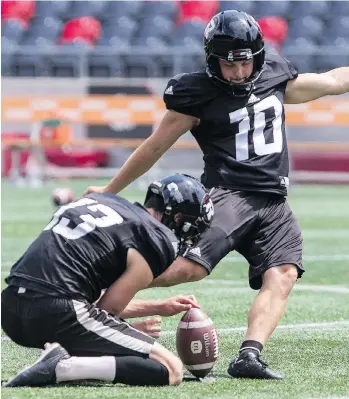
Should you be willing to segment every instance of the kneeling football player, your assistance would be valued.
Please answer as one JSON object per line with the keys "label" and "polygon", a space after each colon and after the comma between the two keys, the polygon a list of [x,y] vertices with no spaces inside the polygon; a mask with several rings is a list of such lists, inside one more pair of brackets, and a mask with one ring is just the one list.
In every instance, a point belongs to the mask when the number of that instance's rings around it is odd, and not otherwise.
{"label": "kneeling football player", "polygon": [[[173,174],[148,186],[144,207],[137,203],[133,204],[115,194],[92,194],[61,207],[55,212],[51,221],[12,268],[6,280],[8,286],[2,293],[2,328],[15,343],[28,347],[46,348],[36,363],[23,370],[5,385],[9,387],[28,386],[41,386],[68,381],[94,379],[133,385],[178,385],[182,379],[182,362],[152,337],[131,326],[123,318],[156,315],[169,316],[196,306],[195,298],[179,296],[163,301],[146,301],[132,300],[138,291],[145,288],[171,265],[177,255],[179,246],[194,244],[200,235],[210,224],[213,214],[212,202],[204,187],[195,179],[187,175]],[[98,300],[101,291],[107,288],[106,293]]]}

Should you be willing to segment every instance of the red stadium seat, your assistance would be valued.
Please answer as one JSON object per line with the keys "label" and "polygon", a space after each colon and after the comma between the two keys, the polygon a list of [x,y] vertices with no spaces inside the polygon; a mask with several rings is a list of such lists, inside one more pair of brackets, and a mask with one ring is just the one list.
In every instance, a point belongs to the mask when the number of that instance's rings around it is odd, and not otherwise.
{"label": "red stadium seat", "polygon": [[259,19],[258,22],[260,26],[264,36],[265,40],[273,45],[279,49],[287,37],[288,29],[288,22],[281,17],[275,16],[268,16]]}
{"label": "red stadium seat", "polygon": [[27,22],[33,17],[35,13],[36,3],[35,1],[1,1],[1,19],[4,20],[12,18],[16,18]]}
{"label": "red stadium seat", "polygon": [[62,33],[60,43],[70,43],[78,39],[86,41],[91,44],[94,45],[99,38],[101,33],[101,24],[96,18],[87,16],[88,17],[81,17],[73,19],[67,22],[64,27]]}
{"label": "red stadium seat", "polygon": [[197,18],[198,19],[206,23],[210,21],[210,20],[219,10],[219,1],[215,0],[216,1],[182,1],[178,2],[179,13],[179,17],[178,22],[180,24],[185,21]]}

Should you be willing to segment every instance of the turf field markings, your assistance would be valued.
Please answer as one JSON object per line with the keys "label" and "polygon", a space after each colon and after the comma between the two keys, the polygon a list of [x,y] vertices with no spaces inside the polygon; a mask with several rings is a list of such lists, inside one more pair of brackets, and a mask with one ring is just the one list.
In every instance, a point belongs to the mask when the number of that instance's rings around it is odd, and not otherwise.
{"label": "turf field markings", "polygon": [[[314,329],[319,331],[332,330],[332,329],[337,330],[347,328],[349,327],[349,320],[341,320],[343,321],[319,322],[310,323],[290,324],[285,324],[279,325],[276,329],[276,331],[282,331],[305,330],[314,330]],[[233,333],[238,333],[246,331],[246,326],[240,326],[242,327],[223,328],[217,329],[217,332],[222,335]],[[161,336],[170,336],[176,334],[176,330],[166,330],[161,332]],[[1,341],[11,341],[9,337],[5,335],[1,335]]]}

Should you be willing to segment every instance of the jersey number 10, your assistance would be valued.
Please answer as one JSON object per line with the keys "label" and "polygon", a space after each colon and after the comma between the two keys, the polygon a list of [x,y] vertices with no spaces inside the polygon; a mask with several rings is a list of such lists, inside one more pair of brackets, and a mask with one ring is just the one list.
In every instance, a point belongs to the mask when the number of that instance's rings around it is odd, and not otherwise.
{"label": "jersey number 10", "polygon": [[[87,198],[83,198],[61,207],[57,212],[55,212],[51,221],[43,230],[51,230],[55,233],[60,235],[67,239],[76,240],[92,232],[97,227],[103,228],[123,223],[123,219],[121,215],[111,208],[103,204],[98,203],[98,201]],[[87,212],[78,216],[83,221],[74,228],[69,227],[70,219],[63,216],[64,212],[69,209],[80,207],[85,206]],[[96,218],[93,214],[98,211],[103,212],[105,216]]]}
{"label": "jersey number 10", "polygon": [[[252,137],[254,152],[257,156],[261,156],[281,152],[283,144],[282,127],[282,119],[283,107],[279,99],[274,95],[264,99],[253,106],[253,113],[248,114],[248,109],[245,107],[236,111],[229,113],[230,123],[238,123],[238,132],[235,137],[236,143],[236,161],[243,161],[253,157],[249,150],[248,139],[249,133],[252,129]],[[273,136],[272,142],[266,143],[264,132],[267,126],[266,113],[269,110],[274,110],[274,115],[271,121],[272,125],[271,132]],[[252,119],[254,128],[251,129]]]}

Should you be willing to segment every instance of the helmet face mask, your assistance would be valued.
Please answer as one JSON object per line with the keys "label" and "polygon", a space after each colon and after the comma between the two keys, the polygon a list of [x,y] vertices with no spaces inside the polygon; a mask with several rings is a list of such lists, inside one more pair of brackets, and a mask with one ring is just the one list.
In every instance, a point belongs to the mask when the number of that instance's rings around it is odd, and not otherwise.
{"label": "helmet face mask", "polygon": [[[263,69],[265,54],[263,37],[259,26],[252,16],[240,11],[231,10],[222,12],[213,17],[206,27],[204,35],[204,41],[207,67],[206,69],[209,76],[218,82],[222,83],[229,88],[233,95],[240,97],[249,96],[253,89],[254,84],[261,74]],[[242,83],[236,83],[228,81],[223,77],[219,63],[219,59],[233,62],[253,59],[253,69],[252,73],[248,79]]]}
{"label": "helmet face mask", "polygon": [[161,222],[171,229],[177,237],[181,244],[190,245],[195,245],[200,236],[210,225],[214,213],[214,209],[212,201],[203,185],[197,180],[191,176],[179,174],[173,174],[153,183],[149,186],[145,201],[146,202],[151,195],[161,195],[164,201],[164,212],[162,216]]}

